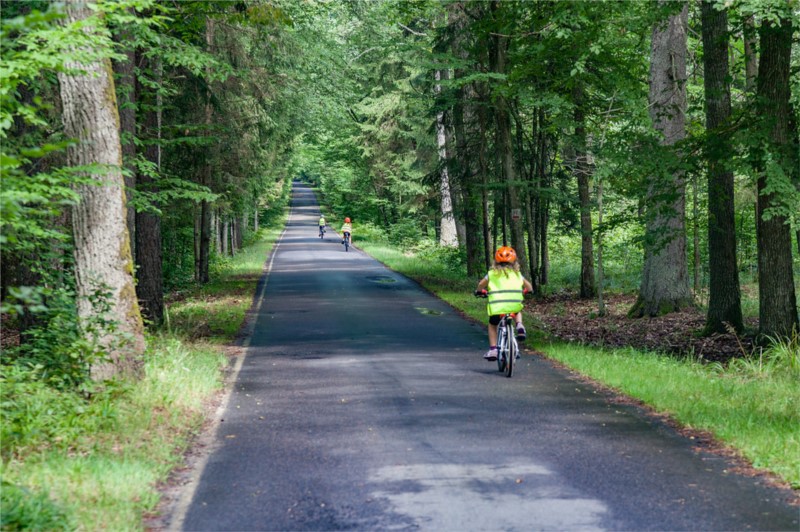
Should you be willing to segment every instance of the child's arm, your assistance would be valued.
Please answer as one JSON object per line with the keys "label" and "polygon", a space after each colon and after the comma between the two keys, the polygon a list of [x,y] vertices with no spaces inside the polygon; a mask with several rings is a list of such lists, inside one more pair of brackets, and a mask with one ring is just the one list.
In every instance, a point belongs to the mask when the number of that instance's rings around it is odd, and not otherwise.
{"label": "child's arm", "polygon": [[488,283],[488,278],[484,277],[479,282],[477,288],[477,290],[483,290],[487,287]]}
{"label": "child's arm", "polygon": [[531,283],[526,279],[523,276],[523,286],[525,290],[529,292],[533,292],[533,287]]}

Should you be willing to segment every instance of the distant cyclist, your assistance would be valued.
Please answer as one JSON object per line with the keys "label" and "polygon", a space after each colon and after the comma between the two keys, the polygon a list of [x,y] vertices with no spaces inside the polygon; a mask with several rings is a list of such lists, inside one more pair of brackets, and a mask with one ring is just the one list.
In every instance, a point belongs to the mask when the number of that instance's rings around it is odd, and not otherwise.
{"label": "distant cyclist", "polygon": [[326,221],[323,215],[320,215],[319,222],[319,231],[320,235],[323,235],[326,224]]}
{"label": "distant cyclist", "polygon": [[488,335],[490,348],[484,356],[485,360],[497,360],[497,328],[503,314],[515,313],[517,339],[522,340],[526,339],[526,330],[522,323],[523,295],[525,291],[532,291],[532,284],[521,275],[516,253],[514,249],[504,245],[496,251],[492,268],[478,284],[477,291],[482,293],[488,286],[488,296],[487,311],[489,316]]}
{"label": "distant cyclist", "polygon": [[352,243],[351,235],[352,233],[352,226],[350,218],[346,217],[344,220],[344,223],[341,229],[341,234],[342,232],[343,238],[342,243],[344,244],[345,239],[348,239]]}

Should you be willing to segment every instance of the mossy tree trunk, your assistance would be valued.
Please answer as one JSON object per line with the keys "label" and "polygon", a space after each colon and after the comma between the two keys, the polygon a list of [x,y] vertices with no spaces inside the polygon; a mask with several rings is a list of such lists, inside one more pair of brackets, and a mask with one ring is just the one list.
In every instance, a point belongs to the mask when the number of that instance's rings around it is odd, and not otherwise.
{"label": "mossy tree trunk", "polygon": [[[668,171],[650,177],[646,194],[646,213],[645,255],[639,296],[629,314],[634,317],[654,316],[673,312],[693,304],[688,277],[685,226],[685,178],[681,170]],[[649,98],[651,119],[656,130],[660,133],[662,146],[672,146],[685,137],[686,93],[686,66],[688,10],[684,2],[681,11],[656,24],[652,35]]]}
{"label": "mossy tree trunk", "polygon": [[[76,187],[81,199],[73,210],[74,254],[79,317],[86,331],[105,348],[109,358],[94,363],[90,371],[95,380],[104,380],[120,374],[135,376],[141,373],[144,346],[143,325],[135,293],[130,242],[126,222],[126,200],[122,170],[122,157],[116,97],[110,60],[106,59],[85,64],[67,62],[67,72],[58,75],[63,106],[63,120],[66,136],[77,141],[67,153],[68,165],[75,167],[95,164],[103,169],[94,171],[90,176],[94,182],[80,184]],[[93,14],[83,2],[71,0],[66,3],[66,22],[71,23],[89,18]]]}

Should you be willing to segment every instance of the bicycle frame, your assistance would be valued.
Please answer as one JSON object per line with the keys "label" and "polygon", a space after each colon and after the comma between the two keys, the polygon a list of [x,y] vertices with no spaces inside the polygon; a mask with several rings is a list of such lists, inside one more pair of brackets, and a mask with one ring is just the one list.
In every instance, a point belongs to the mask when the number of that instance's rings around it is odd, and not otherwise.
{"label": "bicycle frame", "polygon": [[515,334],[514,325],[515,324],[514,313],[503,315],[498,326],[497,346],[498,354],[497,362],[499,371],[505,372],[505,376],[510,378],[512,376],[514,364],[519,351],[519,349]]}

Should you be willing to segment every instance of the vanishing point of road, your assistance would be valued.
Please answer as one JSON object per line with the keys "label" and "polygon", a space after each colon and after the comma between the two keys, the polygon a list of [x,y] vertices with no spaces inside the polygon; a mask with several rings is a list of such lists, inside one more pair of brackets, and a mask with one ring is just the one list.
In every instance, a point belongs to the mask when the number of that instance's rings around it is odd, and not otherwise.
{"label": "vanishing point of road", "polygon": [[[187,530],[407,530],[454,531],[505,530],[799,530],[798,509],[787,504],[787,493],[731,471],[732,465],[725,458],[693,449],[693,442],[634,407],[616,404],[542,358],[524,354],[511,380],[498,373],[496,364],[484,361],[485,328],[470,322],[414,283],[356,249],[346,253],[334,231],[318,239],[319,208],[312,190],[295,182],[289,223],[269,262],[269,270],[260,283],[255,322],[226,407],[217,426],[212,449],[171,520],[171,528]],[[358,247],[358,220],[354,220],[354,243]]]}

